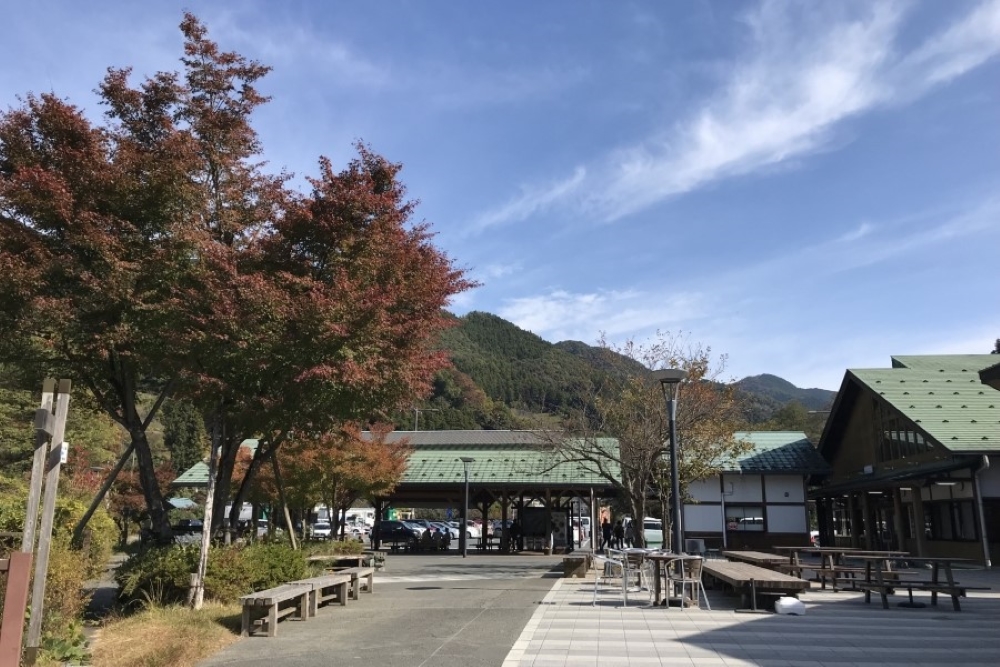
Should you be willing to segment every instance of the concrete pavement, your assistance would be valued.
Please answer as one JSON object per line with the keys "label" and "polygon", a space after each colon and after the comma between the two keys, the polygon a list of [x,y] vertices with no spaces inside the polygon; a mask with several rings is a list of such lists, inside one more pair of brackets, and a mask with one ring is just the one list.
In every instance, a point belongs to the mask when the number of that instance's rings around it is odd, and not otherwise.
{"label": "concrete pavement", "polygon": [[914,665],[995,666],[1000,649],[1000,571],[968,570],[956,574],[963,584],[989,586],[990,591],[972,591],[957,614],[946,598],[938,608],[906,609],[894,605],[885,611],[876,600],[866,605],[862,593],[812,590],[801,596],[807,608],[805,617],[738,613],[738,599],[709,590],[712,610],[651,607],[640,593],[624,608],[613,587],[601,588],[594,606],[594,579],[561,579],[561,556],[475,556],[463,559],[459,556],[390,555],[388,568],[376,576],[375,592],[343,607],[329,606],[308,622],[282,621],[277,638],[252,637],[236,643],[199,667],[231,665],[311,667],[325,665],[552,667],[650,665],[733,667],[862,667]]}
{"label": "concrete pavement", "polygon": [[290,620],[279,623],[277,637],[254,636],[240,641],[203,663],[199,667],[244,666],[313,667],[330,664],[400,667],[431,665],[438,667],[499,667],[561,572],[561,557],[525,555],[495,556],[474,554],[464,559],[459,555],[388,555],[387,568],[376,574],[374,595],[364,594],[344,607],[333,605],[322,608],[318,616],[304,623]]}

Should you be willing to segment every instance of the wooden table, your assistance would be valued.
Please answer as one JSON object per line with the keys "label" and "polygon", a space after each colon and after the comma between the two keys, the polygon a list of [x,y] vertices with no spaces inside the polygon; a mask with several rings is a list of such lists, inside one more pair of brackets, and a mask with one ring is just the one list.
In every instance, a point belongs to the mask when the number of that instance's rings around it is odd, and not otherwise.
{"label": "wooden table", "polygon": [[[931,595],[931,605],[936,607],[938,592],[951,596],[954,611],[961,611],[959,597],[965,596],[968,589],[988,590],[989,587],[963,586],[954,579],[952,565],[956,563],[974,563],[971,559],[955,558],[898,556],[888,558],[875,552],[868,554],[854,556],[866,562],[864,583],[860,587],[865,593],[865,601],[869,604],[872,591],[879,593],[884,609],[888,609],[888,595],[898,588],[908,589],[909,601],[900,602],[898,606],[919,608],[927,605],[913,600],[913,590],[929,591]],[[891,560],[904,560],[909,564],[931,564],[931,579],[921,579],[896,577],[887,577],[887,572],[884,568],[891,564]],[[915,575],[916,571],[910,571],[906,574],[911,577]],[[943,582],[940,577],[942,571],[945,577]]]}
{"label": "wooden table", "polygon": [[755,551],[737,550],[724,550],[721,554],[730,560],[749,563],[771,569],[777,569],[778,566],[789,564],[789,557],[771,553]]}
{"label": "wooden table", "polygon": [[703,562],[702,573],[729,585],[742,594],[742,607],[757,610],[757,594],[763,594],[796,596],[801,592],[810,588],[810,583],[802,579],[746,562],[712,560]]}
{"label": "wooden table", "polygon": [[[852,566],[847,563],[848,559],[864,557],[880,558],[884,560],[908,555],[908,552],[898,551],[868,551],[851,547],[826,547],[804,546],[802,547],[774,547],[775,551],[790,551],[789,564],[791,568],[805,568],[813,570],[822,588],[826,588],[827,578],[831,581],[833,591],[839,591],[841,580],[850,580],[852,584],[851,588],[857,588],[853,585],[856,576],[864,573],[864,566]],[[800,558],[801,554],[819,555],[821,562],[819,567],[806,566],[802,564]],[[891,570],[887,563],[885,570]]]}

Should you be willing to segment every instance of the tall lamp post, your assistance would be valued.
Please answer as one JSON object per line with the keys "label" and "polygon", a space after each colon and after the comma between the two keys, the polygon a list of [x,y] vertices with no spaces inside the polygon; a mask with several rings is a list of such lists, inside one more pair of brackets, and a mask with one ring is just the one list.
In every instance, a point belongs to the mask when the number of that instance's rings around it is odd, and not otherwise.
{"label": "tall lamp post", "polygon": [[672,534],[672,550],[676,553],[682,553],[682,508],[680,503],[678,457],[678,448],[676,428],[676,400],[680,384],[687,376],[687,372],[680,369],[664,369],[653,372],[653,376],[660,384],[666,403],[669,427],[669,457],[671,472],[671,512]]}
{"label": "tall lamp post", "polygon": [[469,464],[476,460],[470,457],[459,457],[463,464],[465,484],[460,538],[463,558],[467,557],[468,551],[468,522],[469,492]]}

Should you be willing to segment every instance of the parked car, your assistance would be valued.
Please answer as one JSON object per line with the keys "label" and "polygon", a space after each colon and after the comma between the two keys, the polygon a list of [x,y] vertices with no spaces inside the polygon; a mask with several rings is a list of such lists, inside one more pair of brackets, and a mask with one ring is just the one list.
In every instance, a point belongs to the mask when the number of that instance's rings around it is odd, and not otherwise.
{"label": "parked car", "polygon": [[330,539],[332,532],[332,525],[328,522],[315,522],[312,527],[312,537],[315,539]]}
{"label": "parked car", "polygon": [[458,540],[460,536],[460,531],[458,527],[445,522],[432,522],[433,525],[443,532],[448,532],[453,540]]}
{"label": "parked car", "polygon": [[203,531],[203,521],[199,519],[182,519],[172,526],[172,530],[176,533],[181,534],[185,534],[198,532],[199,533]]}
{"label": "parked car", "polygon": [[372,540],[378,540],[384,543],[409,545],[418,541],[423,531],[423,528],[406,522],[393,520],[383,520],[375,526],[372,536]]}
{"label": "parked car", "polygon": [[[473,520],[466,520],[466,533],[468,538],[479,538],[481,535],[481,529]],[[448,523],[456,528],[460,528],[461,522],[455,521],[454,521]]]}

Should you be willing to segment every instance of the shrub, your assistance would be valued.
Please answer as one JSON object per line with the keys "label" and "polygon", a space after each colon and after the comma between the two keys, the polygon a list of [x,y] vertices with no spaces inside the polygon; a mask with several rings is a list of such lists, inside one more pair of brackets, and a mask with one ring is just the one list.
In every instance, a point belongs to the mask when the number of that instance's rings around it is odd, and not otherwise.
{"label": "shrub", "polygon": [[[238,545],[213,547],[209,553],[205,579],[205,598],[221,602],[234,602],[242,595],[305,577],[308,571],[304,554],[280,543],[245,547]],[[152,601],[159,604],[182,603],[186,601],[190,584],[190,574],[197,569],[199,549],[198,545],[173,545],[168,547],[152,548],[134,556],[121,566],[116,575],[121,599],[130,602]]]}
{"label": "shrub", "polygon": [[185,601],[190,584],[190,573],[196,571],[198,560],[198,547],[191,545],[151,548],[131,557],[120,566],[115,575],[119,590],[119,597],[124,601],[133,602],[146,600],[164,604],[169,603],[181,603]]}
{"label": "shrub", "polygon": [[252,566],[252,590],[261,590],[279,585],[286,582],[304,578],[307,574],[308,568],[305,554],[301,551],[293,550],[290,545],[277,543],[255,544],[244,549],[244,557]]}

